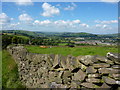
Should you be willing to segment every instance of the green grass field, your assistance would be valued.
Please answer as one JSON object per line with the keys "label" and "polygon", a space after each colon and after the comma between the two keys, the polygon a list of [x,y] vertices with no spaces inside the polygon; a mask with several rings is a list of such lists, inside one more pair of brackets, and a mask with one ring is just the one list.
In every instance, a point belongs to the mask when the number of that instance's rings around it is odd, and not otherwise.
{"label": "green grass field", "polygon": [[81,55],[96,55],[105,56],[107,52],[113,52],[118,53],[118,48],[117,47],[103,46],[85,46],[70,48],[72,47],[59,47],[45,48],[41,48],[38,46],[25,46],[29,52],[35,53],[46,54],[60,54],[65,56],[68,55],[78,56]]}
{"label": "green grass field", "polygon": [[5,50],[3,50],[2,53],[2,84],[3,88],[21,88],[25,86],[22,86],[22,85],[18,77],[18,75],[17,66],[15,62],[9,53]]}
{"label": "green grass field", "polygon": [[0,51],[0,89],[2,86],[2,51]]}

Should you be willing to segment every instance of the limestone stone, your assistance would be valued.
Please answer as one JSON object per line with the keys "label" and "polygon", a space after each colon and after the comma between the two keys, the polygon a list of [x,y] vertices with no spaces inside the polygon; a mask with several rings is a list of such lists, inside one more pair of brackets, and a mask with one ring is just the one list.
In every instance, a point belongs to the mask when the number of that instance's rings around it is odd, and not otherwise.
{"label": "limestone stone", "polygon": [[57,76],[55,72],[49,71],[49,76],[50,78],[53,77]]}
{"label": "limestone stone", "polygon": [[99,73],[105,74],[114,73],[119,74],[120,72],[120,70],[119,69],[107,68],[100,68],[98,69]]}
{"label": "limestone stone", "polygon": [[117,64],[120,64],[120,54],[116,53],[114,53],[108,52],[106,56],[107,56],[107,58],[113,61]]}
{"label": "limestone stone", "polygon": [[79,66],[81,70],[85,71],[87,67],[83,64],[81,63],[79,63]]}
{"label": "limestone stone", "polygon": [[48,67],[51,68],[53,66],[53,62],[51,58],[49,58],[49,56],[47,61],[46,59]]}
{"label": "limestone stone", "polygon": [[70,82],[71,81],[70,76],[72,75],[70,71],[64,71],[62,78],[63,78],[63,82],[66,84]]}
{"label": "limestone stone", "polygon": [[92,73],[96,73],[97,71],[98,70],[93,68],[95,67],[89,66],[88,68],[87,66],[86,73],[91,74]]}
{"label": "limestone stone", "polygon": [[50,56],[52,60],[50,61],[54,61],[55,57],[55,54],[50,54]]}
{"label": "limestone stone", "polygon": [[60,71],[58,75],[59,78],[62,78],[63,74],[63,71]]}
{"label": "limestone stone", "polygon": [[94,56],[88,55],[84,56],[83,55],[80,59],[79,57],[79,61],[86,65],[93,64],[92,58],[93,60],[94,58]]}
{"label": "limestone stone", "polygon": [[67,85],[57,84],[56,82],[52,82],[50,86],[50,88],[67,88]]}
{"label": "limestone stone", "polygon": [[98,74],[88,74],[88,78],[100,77],[100,74],[96,73]]}
{"label": "limestone stone", "polygon": [[113,61],[110,60],[103,56],[98,56],[95,58],[99,61],[104,62],[110,64],[114,64]]}
{"label": "limestone stone", "polygon": [[69,71],[64,71],[63,76],[64,77],[66,77],[71,76],[71,72]]}
{"label": "limestone stone", "polygon": [[38,80],[39,84],[44,84],[45,82],[44,78],[41,78]]}
{"label": "limestone stone", "polygon": [[93,67],[96,68],[103,68],[110,67],[110,64],[103,63],[99,63],[97,64],[93,64]]}
{"label": "limestone stone", "polygon": [[65,69],[68,69],[67,64],[67,57],[63,56],[61,56],[61,62],[60,62],[62,67]]}
{"label": "limestone stone", "polygon": [[113,65],[112,68],[116,69],[120,69],[120,65]]}
{"label": "limestone stone", "polygon": [[83,81],[84,80],[86,76],[85,72],[84,72],[81,70],[80,70],[76,73],[74,73],[74,77],[73,75],[72,80],[76,80]]}
{"label": "limestone stone", "polygon": [[120,74],[116,74],[113,73],[111,74],[108,75],[116,80],[120,80]]}
{"label": "limestone stone", "polygon": [[59,84],[63,83],[62,82],[62,79],[60,77],[56,77],[54,81]]}
{"label": "limestone stone", "polygon": [[53,63],[53,67],[54,67],[60,64],[60,55],[55,55],[55,58]]}
{"label": "limestone stone", "polygon": [[100,83],[101,80],[96,78],[87,78],[86,81],[92,83]]}
{"label": "limestone stone", "polygon": [[[72,88],[76,88],[75,89],[80,87],[80,84],[76,83],[78,82],[72,81],[70,87]],[[70,89],[72,90],[74,89]]]}
{"label": "limestone stone", "polygon": [[41,88],[49,88],[49,86],[46,82],[45,84],[43,84],[42,83]]}
{"label": "limestone stone", "polygon": [[104,76],[101,78],[103,79],[105,83],[110,84],[116,84],[116,81],[114,79]]}
{"label": "limestone stone", "polygon": [[74,69],[79,67],[79,61],[74,57],[70,55],[68,55],[67,58],[66,63],[67,61],[67,67],[70,71],[74,70]]}
{"label": "limestone stone", "polygon": [[120,81],[116,81],[116,84],[120,85]]}
{"label": "limestone stone", "polygon": [[64,77],[63,79],[63,83],[66,84],[70,84],[71,80],[72,79],[68,77]]}
{"label": "limestone stone", "polygon": [[104,88],[108,89],[106,88],[110,89],[112,87],[108,85],[109,84],[103,83],[101,87],[99,87],[103,89]]}
{"label": "limestone stone", "polygon": [[81,84],[81,85],[87,88],[97,88],[98,86],[92,83],[86,82],[82,83]]}

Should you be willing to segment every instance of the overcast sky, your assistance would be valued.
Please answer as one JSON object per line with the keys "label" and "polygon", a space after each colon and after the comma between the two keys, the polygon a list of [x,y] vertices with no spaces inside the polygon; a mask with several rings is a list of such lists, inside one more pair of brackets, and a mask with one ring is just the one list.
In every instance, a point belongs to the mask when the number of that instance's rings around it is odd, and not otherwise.
{"label": "overcast sky", "polygon": [[[92,33],[103,34],[118,33],[118,3],[113,2],[104,2],[107,1],[109,0],[102,0],[103,2],[60,2],[33,2],[30,0],[26,0],[30,2],[29,3],[23,2],[3,2],[2,5],[2,12],[0,15],[0,24],[2,25],[2,29],[7,30],[25,30],[34,31],[53,32],[85,32]],[[110,1],[114,1],[116,0],[112,0]]]}

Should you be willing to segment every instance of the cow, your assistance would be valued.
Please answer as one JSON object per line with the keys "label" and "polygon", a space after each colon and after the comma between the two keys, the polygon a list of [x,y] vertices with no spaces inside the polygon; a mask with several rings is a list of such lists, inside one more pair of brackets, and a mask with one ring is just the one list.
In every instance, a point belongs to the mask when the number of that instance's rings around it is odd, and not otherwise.
{"label": "cow", "polygon": [[40,48],[49,48],[46,46],[40,46]]}

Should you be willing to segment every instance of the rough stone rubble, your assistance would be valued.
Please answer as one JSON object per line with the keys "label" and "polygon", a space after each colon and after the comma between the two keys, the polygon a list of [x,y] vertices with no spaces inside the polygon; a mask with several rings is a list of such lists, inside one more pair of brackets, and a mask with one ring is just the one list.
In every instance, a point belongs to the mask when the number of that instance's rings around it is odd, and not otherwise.
{"label": "rough stone rubble", "polygon": [[92,55],[81,56],[75,57],[70,55],[66,56],[50,54],[40,54],[30,53],[22,46],[8,46],[7,49],[9,52],[13,57],[18,65],[18,67],[19,77],[24,86],[25,85],[28,88],[116,88],[120,86],[120,57],[118,57],[118,54],[108,53],[107,53],[106,57],[100,56],[90,56]]}

